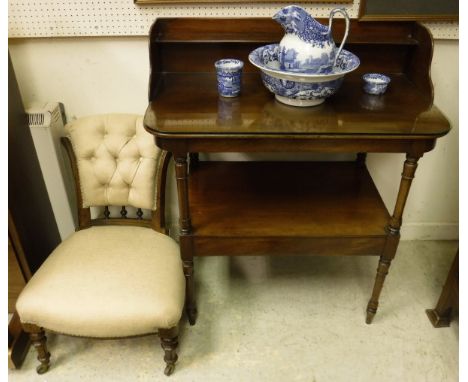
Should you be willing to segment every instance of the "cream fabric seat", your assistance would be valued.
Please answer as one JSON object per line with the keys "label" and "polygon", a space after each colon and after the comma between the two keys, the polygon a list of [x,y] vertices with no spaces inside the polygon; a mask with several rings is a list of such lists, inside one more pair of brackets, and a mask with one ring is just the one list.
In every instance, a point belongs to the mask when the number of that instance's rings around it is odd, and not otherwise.
{"label": "cream fabric seat", "polygon": [[139,227],[104,226],[90,228],[77,232],[57,247],[28,283],[17,302],[17,309],[23,323],[35,324],[60,333],[90,337],[122,337],[157,332],[159,328],[171,328],[178,324],[183,310],[185,281],[177,243],[169,237],[149,228]]}

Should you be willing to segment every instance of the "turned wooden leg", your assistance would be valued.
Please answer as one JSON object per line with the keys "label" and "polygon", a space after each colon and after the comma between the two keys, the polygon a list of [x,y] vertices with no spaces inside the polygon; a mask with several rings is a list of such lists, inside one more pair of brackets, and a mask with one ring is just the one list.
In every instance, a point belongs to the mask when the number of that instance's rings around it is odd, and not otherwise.
{"label": "turned wooden leg", "polygon": [[186,261],[184,259],[183,264],[184,274],[186,278],[186,311],[189,322],[192,327],[196,323],[197,313],[197,309],[194,294],[195,296],[194,276],[193,278],[194,272],[193,259],[191,262],[190,260]]}
{"label": "turned wooden leg", "polygon": [[371,298],[367,306],[367,310],[366,323],[369,324],[371,323],[377,311],[379,300],[380,294],[382,290],[384,282],[389,270],[391,263],[391,259],[387,259],[383,257],[381,257],[378,264],[377,273],[373,290]]}
{"label": "turned wooden leg", "polygon": [[367,307],[366,323],[370,325],[375,315],[378,307],[380,294],[382,290],[384,282],[392,261],[396,253],[400,237],[400,230],[402,222],[402,216],[411,185],[417,166],[417,162],[421,156],[412,156],[408,154],[404,163],[400,186],[393,214],[387,227],[387,237],[385,246],[377,268],[377,273],[372,294]]}
{"label": "turned wooden leg", "polygon": [[46,344],[47,338],[43,329],[35,325],[27,324],[23,324],[23,328],[30,336],[31,343],[36,350],[38,355],[37,358],[41,364],[36,368],[37,374],[43,374],[48,371],[50,364],[50,353],[48,352]]}
{"label": "turned wooden leg", "polygon": [[172,374],[175,368],[175,364],[178,358],[176,351],[178,344],[178,329],[179,328],[175,327],[170,329],[160,329],[159,334],[161,342],[161,346],[165,352],[164,359],[166,366],[164,372],[164,374],[168,376]]}
{"label": "turned wooden leg", "polygon": [[458,306],[458,281],[459,265],[458,252],[454,259],[450,270],[437,304],[434,309],[427,309],[426,313],[433,326],[437,328],[450,326],[452,310]]}
{"label": "turned wooden leg", "polygon": [[182,257],[184,274],[186,279],[186,310],[190,325],[195,325],[197,313],[195,298],[194,269],[192,239],[192,229],[189,206],[188,189],[188,174],[187,153],[174,153],[175,164],[177,185],[178,192],[179,210],[180,240],[181,256]]}

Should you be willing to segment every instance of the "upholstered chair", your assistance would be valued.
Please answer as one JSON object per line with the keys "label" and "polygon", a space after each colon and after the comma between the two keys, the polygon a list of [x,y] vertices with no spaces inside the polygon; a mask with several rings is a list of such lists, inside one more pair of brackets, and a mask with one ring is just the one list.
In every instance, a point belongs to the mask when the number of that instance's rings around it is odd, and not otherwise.
{"label": "upholstered chair", "polygon": [[[165,355],[165,374],[170,375],[175,368],[178,327],[183,308],[185,295],[185,282],[178,244],[164,233],[164,197],[165,179],[169,155],[156,147],[152,136],[145,131],[140,115],[110,114],[77,119],[66,126],[67,137],[62,138],[75,175],[79,222],[78,230],[59,245],[31,278],[17,301],[17,310],[24,330],[30,334],[31,341],[37,351],[40,364],[36,369],[40,375],[48,370],[50,355],[46,346],[45,330],[75,336],[102,338],[129,337],[158,332]],[[129,217],[130,206],[136,210],[134,217]],[[118,217],[110,216],[116,205]],[[94,207],[100,207],[101,213],[96,215]]]}

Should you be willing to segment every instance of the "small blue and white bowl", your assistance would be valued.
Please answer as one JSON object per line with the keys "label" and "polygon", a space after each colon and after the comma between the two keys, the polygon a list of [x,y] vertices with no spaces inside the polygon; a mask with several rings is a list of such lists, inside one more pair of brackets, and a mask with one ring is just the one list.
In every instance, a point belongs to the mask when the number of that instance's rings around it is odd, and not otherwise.
{"label": "small blue and white bowl", "polygon": [[379,95],[385,93],[387,87],[391,80],[388,76],[378,73],[367,73],[362,76],[364,82],[363,89],[366,93],[375,95]]}
{"label": "small blue and white bowl", "polygon": [[241,90],[241,81],[242,71],[244,64],[241,60],[235,59],[222,59],[215,62],[215,66],[217,74],[217,78],[218,90],[219,94],[224,97],[234,97],[238,96]]}

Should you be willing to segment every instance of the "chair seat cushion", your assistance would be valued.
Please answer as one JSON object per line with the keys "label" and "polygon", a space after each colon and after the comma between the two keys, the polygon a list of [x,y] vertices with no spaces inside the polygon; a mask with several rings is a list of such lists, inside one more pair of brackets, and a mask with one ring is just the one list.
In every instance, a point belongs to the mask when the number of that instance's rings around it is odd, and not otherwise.
{"label": "chair seat cushion", "polygon": [[16,307],[22,322],[36,325],[58,332],[71,335],[94,337],[122,337],[156,332],[160,328],[170,328],[176,326],[180,319],[183,309],[185,294],[185,281],[178,245],[172,238],[148,228],[124,226],[100,226],[78,231],[58,246],[29,281],[18,299]]}

